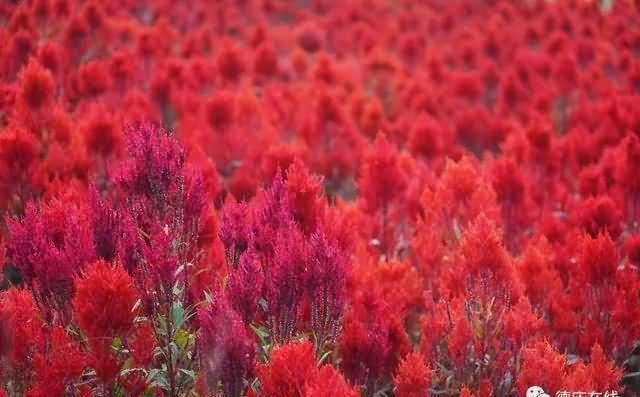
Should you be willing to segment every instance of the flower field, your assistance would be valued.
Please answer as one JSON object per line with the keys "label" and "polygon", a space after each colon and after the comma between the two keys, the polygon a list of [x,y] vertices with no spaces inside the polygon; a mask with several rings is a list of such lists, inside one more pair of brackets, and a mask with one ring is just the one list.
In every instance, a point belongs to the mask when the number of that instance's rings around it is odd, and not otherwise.
{"label": "flower field", "polygon": [[640,395],[640,4],[629,0],[190,0],[4,0],[0,4],[0,397],[607,397]]}

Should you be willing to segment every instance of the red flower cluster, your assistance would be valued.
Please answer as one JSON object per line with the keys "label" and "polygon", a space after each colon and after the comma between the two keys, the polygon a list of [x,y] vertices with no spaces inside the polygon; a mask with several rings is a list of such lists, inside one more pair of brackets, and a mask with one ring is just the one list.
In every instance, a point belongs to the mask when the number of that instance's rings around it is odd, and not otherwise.
{"label": "red flower cluster", "polygon": [[486,397],[522,396],[534,384],[552,396],[560,390],[640,393],[636,341],[640,339],[640,51],[639,5],[627,0],[508,1],[246,0],[231,2],[148,0],[25,0],[0,3],[0,263],[0,397],[62,396],[400,397],[452,395]]}

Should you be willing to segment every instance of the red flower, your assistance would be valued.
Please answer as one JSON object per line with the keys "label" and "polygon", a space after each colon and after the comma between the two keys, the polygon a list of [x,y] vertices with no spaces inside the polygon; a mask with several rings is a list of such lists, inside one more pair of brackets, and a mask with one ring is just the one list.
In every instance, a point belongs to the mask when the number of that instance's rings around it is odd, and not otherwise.
{"label": "red flower", "polygon": [[460,392],[459,397],[474,397],[474,396],[469,389],[465,386],[463,386]]}
{"label": "red flower", "polygon": [[219,74],[225,81],[235,82],[244,74],[245,70],[243,55],[241,51],[230,42],[226,42],[221,48],[216,59],[216,66]]}
{"label": "red flower", "polygon": [[397,374],[394,379],[394,383],[396,388],[396,397],[423,397],[427,395],[431,382],[432,371],[426,366],[424,357],[418,353],[409,353],[401,362],[397,371]]}
{"label": "red flower", "polygon": [[236,201],[233,196],[229,196],[221,210],[221,225],[219,233],[220,239],[224,245],[227,256],[227,263],[233,267],[237,267],[241,256],[247,249],[249,245],[250,232],[249,207],[244,203]]}
{"label": "red flower", "polygon": [[519,292],[518,286],[515,282],[515,275],[512,260],[509,254],[503,245],[501,237],[494,223],[482,213],[469,227],[465,232],[460,247],[460,253],[463,264],[462,268],[467,273],[469,277],[478,277],[483,275],[490,274],[495,277],[498,284],[495,287],[501,286],[506,287],[515,294],[514,299]]}
{"label": "red flower", "polygon": [[250,249],[241,256],[238,266],[229,274],[227,293],[232,306],[242,317],[245,324],[249,324],[253,320],[257,310],[262,285],[261,268],[256,255],[253,249]]}
{"label": "red flower", "polygon": [[104,338],[123,337],[129,334],[132,328],[136,313],[133,309],[138,299],[138,295],[131,278],[121,265],[111,266],[101,260],[86,267],[79,278],[75,279],[76,294],[74,298],[74,316],[84,334],[91,338]]}
{"label": "red flower", "polygon": [[607,233],[603,234],[601,233],[594,237],[587,235],[583,235],[579,241],[579,250],[577,261],[578,269],[577,267],[578,274],[584,281],[590,285],[597,285],[611,282],[614,280],[617,269],[619,265],[619,260],[615,244]]}
{"label": "red flower", "polygon": [[268,268],[265,283],[265,293],[269,311],[273,339],[278,343],[286,343],[291,340],[297,328],[302,301],[305,293],[305,287],[307,280],[308,249],[301,234],[292,223],[289,227],[281,229],[276,238],[273,262]]}
{"label": "red flower", "polygon": [[117,153],[120,148],[121,138],[119,129],[113,116],[103,106],[98,106],[92,109],[83,126],[82,130],[87,147],[89,152],[104,156],[108,156]]}
{"label": "red flower", "polygon": [[82,66],[79,71],[79,85],[80,93],[85,96],[92,97],[100,95],[109,90],[111,84],[111,80],[106,67],[105,64],[97,61],[90,61],[90,62]]}
{"label": "red flower", "polygon": [[621,234],[621,229],[622,214],[615,202],[608,196],[601,196],[597,197],[590,197],[582,201],[576,212],[576,216],[578,225],[593,237],[602,232],[608,232],[613,238],[617,238]]}
{"label": "red flower", "polygon": [[254,71],[257,76],[270,77],[274,77],[278,72],[279,65],[278,64],[278,55],[276,52],[275,48],[267,43],[263,43],[255,50],[254,57]]}
{"label": "red flower", "polygon": [[243,397],[247,387],[253,377],[255,362],[255,344],[248,334],[240,316],[232,309],[224,296],[216,294],[209,306],[198,311],[198,317],[201,327],[197,342],[199,347],[201,364],[208,390],[211,395],[217,395],[218,383],[222,383],[223,396],[228,397]]}
{"label": "red flower", "polygon": [[130,346],[132,350],[132,356],[135,364],[142,367],[150,365],[153,359],[157,343],[155,333],[153,327],[148,323],[144,323],[139,325],[134,329],[130,338]]}
{"label": "red flower", "polygon": [[426,114],[421,113],[414,122],[409,134],[408,144],[411,151],[415,156],[420,155],[428,158],[432,158],[440,155],[443,145],[443,141],[448,138],[449,133],[441,123],[436,119]]}
{"label": "red flower", "polygon": [[356,384],[366,384],[369,393],[373,393],[376,385],[386,374],[391,350],[389,344],[389,331],[380,312],[371,313],[369,323],[356,319],[354,315],[346,317],[339,348],[342,359],[342,365],[343,371],[347,378]]}
{"label": "red flower", "polygon": [[309,296],[311,300],[311,327],[320,344],[330,341],[338,335],[341,318],[343,314],[346,284],[345,258],[344,254],[334,242],[330,242],[320,231],[311,236],[309,247],[309,257],[307,282]]}
{"label": "red flower", "polygon": [[44,325],[32,296],[28,291],[12,288],[0,294],[0,375],[15,382],[15,388],[24,387],[30,383],[33,369],[33,356],[44,347],[45,340]]}
{"label": "red flower", "polygon": [[7,257],[19,271],[25,282],[46,304],[61,309],[73,294],[73,278],[84,265],[94,260],[96,256],[92,234],[86,208],[80,208],[72,203],[57,200],[39,209],[30,202],[21,221],[8,220],[9,238],[7,245]]}
{"label": "red flower", "polygon": [[406,182],[405,176],[400,167],[398,157],[398,152],[387,139],[384,134],[378,134],[372,146],[365,155],[363,160],[358,183],[359,189],[367,211],[373,213],[377,211],[388,211],[388,205],[395,199],[400,197],[405,186]]}
{"label": "red flower", "polygon": [[621,369],[615,367],[615,363],[608,360],[600,345],[596,343],[591,350],[590,363],[586,364],[580,363],[571,372],[567,380],[568,387],[588,387],[592,390],[614,390],[619,391],[619,384],[622,374]]}
{"label": "red flower", "polygon": [[323,194],[324,191],[322,178],[312,175],[302,162],[298,159],[291,164],[286,173],[286,182],[289,200],[293,217],[305,234],[308,235],[316,231],[318,221],[323,218],[325,207],[325,200]]}
{"label": "red flower", "polygon": [[290,343],[274,349],[269,363],[259,365],[256,370],[261,387],[263,397],[304,397],[306,390],[306,382],[314,377],[317,371],[313,349],[311,342],[302,342],[300,343]]}
{"label": "red flower", "polygon": [[20,80],[20,84],[17,95],[18,101],[18,106],[25,106],[25,111],[37,111],[41,109],[52,102],[55,92],[54,81],[50,71],[44,68],[35,60],[31,59],[28,64],[21,73]]}
{"label": "red flower", "polygon": [[207,121],[216,132],[225,131],[233,123],[235,115],[235,98],[232,93],[224,91],[217,91],[208,101],[205,108]]}
{"label": "red flower", "polygon": [[63,396],[68,389],[75,390],[75,384],[80,382],[79,378],[86,366],[86,357],[79,349],[76,343],[72,340],[62,328],[56,327],[51,331],[50,347],[45,351],[35,355],[35,382],[32,388],[27,391],[25,396],[31,397]]}
{"label": "red flower", "polygon": [[315,376],[311,377],[307,382],[304,397],[357,397],[361,395],[355,390],[332,365],[326,365],[321,367]]}
{"label": "red flower", "polygon": [[[38,162],[39,144],[35,136],[20,129],[15,129],[0,136],[0,208],[5,208],[2,202],[7,198],[3,197],[22,181],[28,176],[32,166]],[[27,197],[20,197],[24,200]]]}
{"label": "red flower", "polygon": [[564,390],[565,384],[565,378],[567,374],[566,361],[566,357],[556,352],[548,342],[544,341],[540,341],[522,350],[522,366],[517,378],[517,389],[519,395],[525,395],[528,388],[532,385],[537,385],[543,388],[546,393],[553,395],[560,390]]}

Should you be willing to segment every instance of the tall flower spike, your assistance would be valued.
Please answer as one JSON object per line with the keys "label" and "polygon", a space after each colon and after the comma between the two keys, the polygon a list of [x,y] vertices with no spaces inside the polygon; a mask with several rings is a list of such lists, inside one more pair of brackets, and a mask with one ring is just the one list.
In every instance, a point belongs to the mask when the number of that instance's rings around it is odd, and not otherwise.
{"label": "tall flower spike", "polygon": [[298,323],[302,301],[304,296],[304,288],[306,280],[306,270],[308,254],[302,234],[292,223],[288,228],[281,229],[278,233],[275,245],[273,264],[267,269],[266,282],[266,295],[273,338],[276,343],[286,343],[293,337]]}
{"label": "tall flower spike", "polygon": [[222,383],[223,397],[243,397],[249,382],[253,378],[255,362],[255,343],[248,334],[240,316],[233,310],[222,294],[215,294],[212,302],[208,307],[202,308],[198,311],[198,316],[201,326],[198,342],[201,363],[207,389],[210,396],[218,396],[218,384]]}
{"label": "tall flower spike", "polygon": [[73,204],[57,200],[38,209],[34,204],[28,204],[24,218],[20,221],[8,219],[9,237],[7,244],[7,256],[11,263],[17,268],[26,284],[33,288],[44,302],[61,309],[73,294],[73,278],[85,264],[93,261],[96,255],[89,220],[85,210]]}
{"label": "tall flower spike", "polygon": [[198,253],[198,242],[201,231],[204,227],[207,214],[209,210],[209,205],[206,186],[203,174],[198,170],[194,168],[186,168],[183,170],[184,182],[182,193],[183,197],[180,201],[182,206],[181,210],[178,214],[178,227],[179,225],[178,235],[180,238],[179,245],[179,249],[183,257],[190,261],[194,261]]}
{"label": "tall flower spike", "polygon": [[250,324],[254,317],[258,306],[258,301],[262,285],[262,277],[260,264],[254,250],[250,248],[241,256],[237,269],[233,270],[228,279],[227,295],[233,308],[241,315],[245,324]]}
{"label": "tall flower spike", "polygon": [[35,382],[32,388],[25,395],[30,397],[63,396],[67,390],[74,390],[86,365],[86,355],[80,351],[79,347],[67,334],[61,327],[55,327],[51,333],[50,347],[46,350],[35,355]]}
{"label": "tall flower spike", "polygon": [[352,316],[346,318],[340,344],[340,350],[343,361],[341,366],[347,378],[355,384],[365,385],[370,396],[374,393],[378,383],[383,376],[388,362],[390,350],[389,342],[389,331],[383,320],[381,313],[372,315],[371,321],[367,322],[359,320]]}
{"label": "tall flower spike", "polygon": [[406,182],[405,176],[400,167],[398,161],[398,153],[394,146],[389,142],[384,134],[378,134],[372,146],[364,157],[358,185],[364,201],[367,210],[373,212],[380,210],[386,211],[389,204],[395,198],[401,194]]}
{"label": "tall flower spike", "polygon": [[40,315],[30,292],[24,289],[20,290],[12,288],[7,291],[0,293],[0,379],[11,379],[14,384],[14,390],[22,390],[30,383],[34,364],[33,359],[35,353],[44,348],[45,336],[43,332],[44,328]]}
{"label": "tall flower spike", "polygon": [[143,124],[138,127],[128,127],[125,136],[129,158],[123,165],[120,176],[116,180],[131,200],[140,197],[146,198],[151,203],[154,215],[163,220],[168,215],[176,215],[169,213],[181,207],[183,184],[182,170],[184,165],[185,156],[184,151],[174,136],[149,124]]}
{"label": "tall flower spike", "polygon": [[120,218],[119,213],[112,206],[109,200],[101,198],[99,193],[94,185],[90,185],[89,190],[89,203],[91,210],[91,221],[94,241],[97,256],[107,261],[111,261],[115,259],[118,251],[119,226]]}
{"label": "tall flower spike", "polygon": [[595,238],[587,234],[581,236],[578,246],[580,250],[577,260],[578,270],[578,277],[581,277],[584,282],[590,285],[599,285],[613,282],[619,264],[618,253],[615,243],[611,238],[608,233],[599,233]]}
{"label": "tall flower spike", "polygon": [[564,387],[564,380],[567,374],[566,360],[565,356],[556,352],[550,344],[546,341],[539,341],[532,345],[522,350],[522,363],[520,372],[517,378],[517,385],[518,395],[525,395],[528,388],[532,385],[537,385],[543,388],[545,392],[553,395]]}
{"label": "tall flower spike", "polygon": [[227,263],[232,265],[235,269],[238,265],[240,257],[248,247],[249,243],[249,208],[244,202],[237,202],[231,195],[225,202],[221,214],[220,239],[224,245],[227,258]]}
{"label": "tall flower spike", "polygon": [[288,168],[286,184],[293,217],[305,234],[309,235],[317,229],[317,224],[322,218],[325,208],[325,200],[322,195],[324,190],[322,179],[316,176],[312,175],[302,162],[298,159]]}
{"label": "tall flower spike", "polygon": [[335,243],[330,243],[322,232],[318,231],[310,239],[307,285],[311,302],[311,326],[316,338],[317,347],[320,351],[324,343],[332,340],[338,335],[340,323],[344,308],[345,290],[346,286],[345,261],[344,253],[339,249]]}
{"label": "tall flower spike", "polygon": [[394,383],[396,387],[396,397],[421,397],[427,395],[431,382],[431,372],[427,367],[423,356],[418,353],[409,353],[401,362],[399,366],[397,375],[394,379]]}
{"label": "tall flower spike", "polygon": [[253,205],[251,231],[256,250],[267,267],[269,267],[273,258],[275,245],[281,229],[287,229],[293,222],[285,182],[282,175],[282,171],[278,170],[272,184],[268,189],[262,190]]}
{"label": "tall flower spike", "polygon": [[395,147],[387,139],[384,134],[379,133],[376,137],[372,147],[366,152],[362,162],[358,184],[365,211],[371,214],[380,214],[380,231],[378,237],[381,243],[381,252],[388,256],[393,239],[392,234],[394,228],[389,219],[391,203],[403,194],[406,184],[406,175],[400,167],[398,153]]}
{"label": "tall flower spike", "polygon": [[148,295],[158,291],[160,295],[155,297],[149,296],[145,298],[169,305],[172,301],[173,286],[176,280],[176,272],[178,265],[178,259],[173,247],[174,238],[170,231],[160,226],[160,224],[155,224],[152,228],[149,244],[144,246],[143,250],[145,265],[145,274],[139,275],[143,278],[142,282],[152,282],[154,285],[145,287],[145,293]]}

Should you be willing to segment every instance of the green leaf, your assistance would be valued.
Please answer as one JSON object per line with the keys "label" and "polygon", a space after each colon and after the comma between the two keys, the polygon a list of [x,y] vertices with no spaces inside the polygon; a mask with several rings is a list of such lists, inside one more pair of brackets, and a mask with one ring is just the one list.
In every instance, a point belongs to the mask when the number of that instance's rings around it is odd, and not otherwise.
{"label": "green leaf", "polygon": [[166,335],[167,333],[168,328],[166,320],[163,316],[158,316],[157,320],[158,324],[156,328],[158,328],[156,330],[159,335]]}
{"label": "green leaf", "polygon": [[169,343],[169,347],[171,350],[171,356],[172,366],[174,369],[177,365],[177,361],[180,355],[178,346],[173,342]]}
{"label": "green leaf", "polygon": [[165,390],[169,390],[169,384],[166,378],[166,375],[164,371],[160,369],[155,368],[150,370],[148,376],[147,380],[150,387],[159,387]]}
{"label": "green leaf", "polygon": [[195,381],[196,375],[195,371],[186,369],[184,368],[180,368],[179,371],[189,377],[191,381]]}
{"label": "green leaf", "polygon": [[172,322],[175,329],[180,329],[182,326],[185,320],[185,313],[184,309],[180,303],[175,303],[173,307],[172,314]]}

